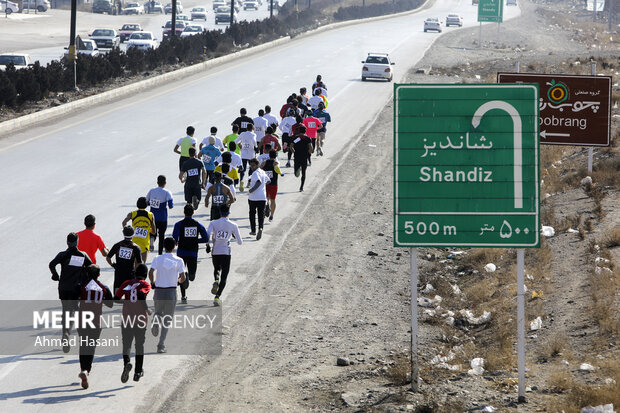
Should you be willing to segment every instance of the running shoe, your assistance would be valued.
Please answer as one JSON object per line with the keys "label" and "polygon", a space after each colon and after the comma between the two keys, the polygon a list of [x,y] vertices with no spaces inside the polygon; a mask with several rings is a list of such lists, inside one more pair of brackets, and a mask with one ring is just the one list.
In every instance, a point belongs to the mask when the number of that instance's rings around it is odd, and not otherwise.
{"label": "running shoe", "polygon": [[252,236],[256,235],[256,232],[255,231],[252,231],[248,234]]}
{"label": "running shoe", "polygon": [[300,169],[302,168],[297,168],[294,173],[296,177],[299,177],[300,175]]}
{"label": "running shoe", "polygon": [[81,371],[78,376],[81,380],[81,387],[84,389],[88,389],[89,385],[88,380],[88,373],[85,369],[84,371]]}
{"label": "running shoe", "polygon": [[270,214],[269,219],[270,222],[273,221],[273,215],[271,215]]}
{"label": "running shoe", "polygon": [[192,205],[195,211],[196,210],[197,210],[199,205],[199,201],[198,197],[194,196],[192,196]]}
{"label": "running shoe", "polygon": [[303,192],[303,187],[300,187],[299,192]]}
{"label": "running shoe", "polygon": [[71,347],[69,341],[69,336],[66,332],[62,337],[63,346],[62,349],[64,353],[69,353]]}
{"label": "running shoe", "polygon": [[318,150],[318,154],[319,156],[323,156],[323,152],[321,148],[319,146]]}
{"label": "running shoe", "polygon": [[308,160],[308,166],[310,167],[312,165],[311,160]]}
{"label": "running shoe", "polygon": [[290,161],[286,163],[285,167],[291,167]]}
{"label": "running shoe", "polygon": [[239,191],[242,192],[244,191],[244,185],[243,181],[240,181],[239,186]]}
{"label": "running shoe", "polygon": [[183,304],[187,304],[187,297],[182,297],[181,299],[181,303]]}
{"label": "running shoe", "polygon": [[129,378],[129,374],[132,368],[132,364],[130,363],[128,363],[124,365],[124,368],[121,377],[121,381],[122,383],[126,383],[127,382]]}
{"label": "running shoe", "polygon": [[165,346],[158,346],[157,349],[157,353],[161,354],[166,353],[167,353],[167,350]]}
{"label": "running shoe", "polygon": [[269,216],[270,214],[270,209],[269,205],[266,205],[265,208],[264,212],[264,216]]}
{"label": "running shoe", "polygon": [[152,324],[151,331],[152,335],[156,337],[159,333],[159,323],[154,321],[156,320],[154,319]]}
{"label": "running shoe", "polygon": [[215,297],[213,301],[214,306],[221,306],[221,301],[219,297]]}
{"label": "running shoe", "polygon": [[260,228],[257,233],[256,238],[257,241],[261,239],[262,235],[262,233],[263,229],[261,228]]}
{"label": "running shoe", "polygon": [[219,288],[219,282],[217,279],[213,284],[211,291],[211,293],[215,295],[218,292]]}
{"label": "running shoe", "polygon": [[142,372],[138,372],[134,373],[133,381],[137,383],[144,374],[144,371],[140,371]]}

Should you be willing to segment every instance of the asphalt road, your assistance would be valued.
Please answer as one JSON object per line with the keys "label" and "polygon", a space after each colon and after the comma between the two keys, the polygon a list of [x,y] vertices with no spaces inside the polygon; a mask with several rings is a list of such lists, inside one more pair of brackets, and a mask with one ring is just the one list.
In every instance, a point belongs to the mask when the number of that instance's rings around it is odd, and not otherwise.
{"label": "asphalt road", "polygon": [[[233,245],[233,260],[228,285],[223,297],[224,324],[228,308],[235,306],[288,235],[294,235],[294,225],[314,193],[330,189],[324,181],[330,176],[331,166],[337,164],[362,131],[391,97],[393,84],[381,81],[360,82],[361,61],[369,51],[389,53],[395,62],[395,82],[420,59],[439,34],[422,32],[423,20],[430,16],[443,18],[450,12],[462,13],[466,26],[475,26],[476,8],[466,1],[448,0],[415,14],[355,25],[299,38],[285,45],[223,65],[195,76],[117,102],[113,102],[0,139],[0,175],[3,179],[3,204],[0,210],[0,259],[4,275],[0,280],[0,299],[53,300],[57,298],[56,284],[51,281],[47,265],[57,252],[64,249],[66,233],[82,229],[83,216],[92,212],[97,218],[97,229],[109,247],[121,238],[121,221],[134,207],[136,199],[155,186],[156,175],[166,174],[176,205],[170,215],[169,231],[182,214],[182,184],[176,179],[178,160],[172,149],[177,139],[183,136],[187,125],[196,126],[198,140],[208,135],[210,126],[217,125],[223,138],[242,105],[252,116],[267,103],[278,112],[287,95],[303,86],[309,87],[317,74],[322,74],[328,88],[333,123],[329,125],[324,158],[314,158],[303,193],[298,192],[299,183],[289,168],[284,168],[285,175],[280,181],[277,212],[273,223],[266,224],[263,239],[258,242],[248,235],[247,192],[240,194],[230,214],[240,226],[244,246]],[[144,379],[121,385],[119,378],[122,368],[119,357],[96,357],[89,390],[82,390],[77,383],[79,367],[75,350],[67,357],[59,350],[50,353],[0,357],[0,411],[70,412],[75,411],[125,411],[138,406],[156,406],[174,388],[191,362],[191,357],[153,354],[153,348],[147,348]],[[201,249],[198,276],[188,292],[189,299],[211,299],[212,268],[210,258]],[[103,269],[101,280],[111,286],[112,273],[100,255],[97,259]],[[505,8],[505,18],[515,17],[520,11],[516,8]],[[203,222],[208,222],[207,212],[202,206],[196,216]],[[387,189],[385,202],[392,202]],[[386,165],[386,173],[391,173],[391,165]]]}
{"label": "asphalt road", "polygon": [[[30,54],[33,60],[38,61],[43,65],[62,57],[69,42],[70,10],[51,9],[46,12],[40,13],[13,13],[7,20],[0,13],[0,53],[16,52]],[[86,39],[95,28],[107,28],[120,29],[124,23],[138,23],[142,25],[143,30],[151,31],[158,40],[162,40],[162,26],[171,19],[171,14],[146,14],[140,15],[118,16],[85,12],[78,12],[76,20],[77,34]],[[225,24],[216,24],[211,0],[188,0],[183,3],[183,14],[190,16],[192,7],[202,6],[207,9],[207,21],[199,20],[192,23],[201,24],[208,30],[219,29],[223,30],[229,25]],[[236,15],[239,21],[263,19],[269,16],[268,1],[263,1],[258,10],[252,10],[244,11],[242,7]],[[120,49],[125,50],[127,43],[123,43]]]}

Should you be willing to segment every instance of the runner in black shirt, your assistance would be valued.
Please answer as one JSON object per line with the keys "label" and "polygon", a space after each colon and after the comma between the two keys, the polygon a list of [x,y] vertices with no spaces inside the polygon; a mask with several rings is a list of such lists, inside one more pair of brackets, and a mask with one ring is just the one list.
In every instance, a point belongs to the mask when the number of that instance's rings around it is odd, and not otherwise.
{"label": "runner in black shirt", "polygon": [[247,131],[247,128],[248,124],[254,124],[253,119],[247,116],[247,112],[245,108],[241,108],[240,111],[240,116],[235,119],[232,123],[232,125],[236,125],[240,128],[239,129],[238,133],[240,134],[243,132]]}
{"label": "runner in black shirt", "polygon": [[189,151],[190,159],[189,159],[183,163],[179,176],[180,181],[185,183],[184,188],[184,193],[186,202],[194,207],[194,211],[197,209],[201,198],[201,189],[205,189],[207,178],[207,173],[203,162],[195,158],[196,154],[195,148],[190,148]]}
{"label": "runner in black shirt", "polygon": [[[49,264],[49,268],[52,274],[52,280],[59,282],[58,289],[62,307],[63,352],[68,353],[70,350],[69,338],[70,332],[70,327],[65,324],[65,315],[68,311],[71,315],[78,309],[78,304],[80,296],[80,289],[82,284],[85,279],[85,268],[93,264],[87,254],[77,249],[78,237],[76,233],[72,232],[67,235],[67,242],[68,248],[64,251],[60,252]],[[59,275],[56,269],[57,264],[61,264],[61,273]]]}
{"label": "runner in black shirt", "polygon": [[294,172],[296,177],[299,177],[301,169],[301,181],[300,192],[302,192],[305,181],[308,162],[310,155],[313,151],[312,140],[305,133],[307,128],[303,125],[298,126],[298,134],[293,137],[294,165]]}
{"label": "runner in black shirt", "polygon": [[[131,240],[135,232],[131,226],[127,226],[123,228],[124,240],[120,241],[113,245],[106,258],[106,259],[110,266],[114,268],[114,283],[113,288],[115,292],[120,287],[123,282],[134,278],[135,274],[135,269],[138,264],[142,263],[140,247]],[[116,262],[111,261],[113,257],[116,257]]]}

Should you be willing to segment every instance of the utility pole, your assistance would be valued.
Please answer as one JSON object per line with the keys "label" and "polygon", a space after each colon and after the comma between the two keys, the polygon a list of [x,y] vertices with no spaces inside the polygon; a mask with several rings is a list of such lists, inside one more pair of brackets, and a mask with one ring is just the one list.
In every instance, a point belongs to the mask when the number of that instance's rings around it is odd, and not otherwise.
{"label": "utility pole", "polygon": [[273,16],[273,0],[270,0],[270,18],[274,17]]}
{"label": "utility pole", "polygon": [[614,4],[616,0],[608,0],[609,2],[609,12],[608,31],[611,33],[613,25],[613,21],[615,16],[614,13]]}
{"label": "utility pole", "polygon": [[171,31],[170,36],[171,38],[175,36],[176,36],[176,25],[177,5],[177,0],[172,0],[172,4],[171,23]]}
{"label": "utility pole", "polygon": [[232,30],[234,18],[234,10],[235,0],[231,0],[231,4],[230,6],[231,10],[230,15],[230,27]]}
{"label": "utility pole", "polygon": [[71,5],[70,28],[70,43],[68,51],[68,58],[70,62],[73,62],[74,74],[74,89],[78,90],[77,89],[77,66],[76,62],[77,58],[75,42],[76,38],[76,20],[77,4],[77,0],[71,0]]}

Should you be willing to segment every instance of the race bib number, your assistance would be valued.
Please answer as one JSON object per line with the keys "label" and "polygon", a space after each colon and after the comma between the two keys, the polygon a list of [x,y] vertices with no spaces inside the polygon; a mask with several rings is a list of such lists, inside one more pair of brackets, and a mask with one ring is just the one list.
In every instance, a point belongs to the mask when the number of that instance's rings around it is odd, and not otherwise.
{"label": "race bib number", "polygon": [[197,227],[187,227],[184,229],[184,233],[185,237],[189,237],[196,238],[198,233]]}
{"label": "race bib number", "polygon": [[212,158],[211,157],[211,156],[204,154],[202,158],[203,162],[208,163],[210,163]]}
{"label": "race bib number", "polygon": [[264,129],[260,126],[258,126],[255,128],[255,132],[258,133],[262,132],[263,130]]}
{"label": "race bib number", "polygon": [[266,175],[271,179],[273,178],[273,171],[266,171]]}
{"label": "race bib number", "polygon": [[241,128],[243,129],[247,129],[248,122],[241,122]]}
{"label": "race bib number", "polygon": [[71,266],[73,266],[82,267],[84,263],[85,257],[81,256],[71,256],[71,258],[69,264]]}
{"label": "race bib number", "polygon": [[302,139],[298,137],[298,139],[297,137],[294,141],[295,144],[299,142],[299,141]]}
{"label": "race bib number", "polygon": [[229,234],[227,231],[217,231],[215,234],[215,239],[218,240],[225,240],[228,238]]}
{"label": "race bib number", "polygon": [[316,123],[314,122],[308,122],[309,128],[311,129],[316,128]]}
{"label": "race bib number", "polygon": [[129,248],[121,247],[119,250],[118,257],[122,259],[130,260],[132,257],[133,252],[131,248]]}
{"label": "race bib number", "polygon": [[160,206],[160,201],[157,199],[151,199],[149,203],[152,208],[158,209]]}
{"label": "race bib number", "polygon": [[319,120],[323,123],[321,124],[325,124],[325,119],[327,118],[322,117],[324,118],[319,118]]}
{"label": "race bib number", "polygon": [[188,170],[187,173],[188,176],[197,176],[198,174],[198,169],[196,168],[195,168]]}
{"label": "race bib number", "polygon": [[213,195],[213,203],[218,204],[223,204],[225,200],[225,196],[223,195]]}
{"label": "race bib number", "polygon": [[148,229],[139,227],[136,227],[134,231],[134,237],[141,238],[146,238],[148,235]]}

